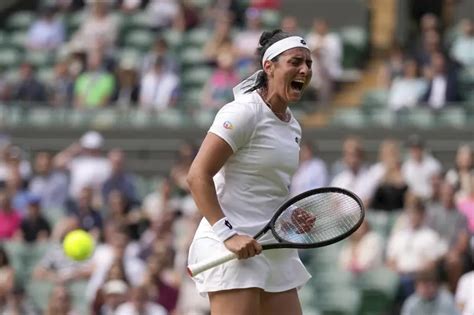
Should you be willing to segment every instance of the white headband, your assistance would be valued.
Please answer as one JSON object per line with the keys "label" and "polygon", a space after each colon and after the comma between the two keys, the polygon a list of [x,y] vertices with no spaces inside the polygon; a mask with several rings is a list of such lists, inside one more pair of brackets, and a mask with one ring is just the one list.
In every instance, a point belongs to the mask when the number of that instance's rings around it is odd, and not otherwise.
{"label": "white headband", "polygon": [[264,65],[265,61],[270,60],[276,57],[282,53],[290,49],[299,47],[309,49],[307,45],[305,40],[301,37],[297,36],[291,36],[278,41],[273,44],[269,47],[268,47],[263,56],[262,61],[262,68]]}

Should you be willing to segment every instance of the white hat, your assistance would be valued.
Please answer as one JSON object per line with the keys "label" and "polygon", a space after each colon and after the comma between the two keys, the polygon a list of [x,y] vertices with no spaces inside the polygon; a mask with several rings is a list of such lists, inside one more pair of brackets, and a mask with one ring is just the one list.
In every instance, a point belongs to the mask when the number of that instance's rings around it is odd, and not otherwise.
{"label": "white hat", "polygon": [[104,294],[123,294],[127,293],[128,287],[126,283],[124,281],[120,280],[110,280],[104,284],[103,289]]}
{"label": "white hat", "polygon": [[89,131],[83,135],[80,140],[80,143],[83,148],[88,149],[99,149],[102,147],[104,139],[103,138],[101,134],[95,131]]}

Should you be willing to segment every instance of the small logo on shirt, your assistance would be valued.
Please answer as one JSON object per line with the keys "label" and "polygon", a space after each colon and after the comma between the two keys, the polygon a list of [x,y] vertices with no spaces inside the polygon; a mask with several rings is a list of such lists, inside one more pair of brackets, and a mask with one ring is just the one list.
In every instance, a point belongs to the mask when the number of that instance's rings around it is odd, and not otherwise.
{"label": "small logo on shirt", "polygon": [[228,228],[232,230],[233,228],[230,222],[226,220],[225,219],[224,223]]}
{"label": "small logo on shirt", "polygon": [[301,39],[300,42],[301,44],[306,45],[307,44],[305,40],[303,39]]}
{"label": "small logo on shirt", "polygon": [[230,121],[226,121],[223,123],[223,127],[226,129],[230,129],[229,130],[233,129],[233,126],[231,122]]}
{"label": "small logo on shirt", "polygon": [[295,137],[295,141],[298,145],[299,143],[299,138],[297,137]]}

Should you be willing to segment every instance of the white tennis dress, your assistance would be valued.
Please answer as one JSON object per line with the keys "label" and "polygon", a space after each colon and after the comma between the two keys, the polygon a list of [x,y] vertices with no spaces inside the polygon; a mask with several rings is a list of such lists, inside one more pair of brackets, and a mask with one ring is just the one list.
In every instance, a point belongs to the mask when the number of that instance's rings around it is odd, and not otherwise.
{"label": "white tennis dress", "polygon": [[[231,147],[234,153],[214,178],[219,203],[225,215],[240,234],[254,235],[264,227],[276,210],[289,195],[290,180],[297,168],[299,160],[299,146],[301,135],[301,128],[298,122],[292,117],[289,122],[283,122],[268,108],[257,92],[252,92],[224,106],[218,113],[209,131],[226,141]],[[241,288],[257,287],[269,292],[281,292],[301,286],[311,277],[302,263],[295,249],[264,250],[261,254],[245,260],[233,260],[204,272],[194,278],[198,291],[202,294],[209,292]],[[191,245],[188,259],[190,264],[196,263],[214,256],[218,257],[227,251],[223,243],[216,237],[208,221],[204,218],[199,225]],[[261,243],[268,242],[274,238],[269,235]]]}

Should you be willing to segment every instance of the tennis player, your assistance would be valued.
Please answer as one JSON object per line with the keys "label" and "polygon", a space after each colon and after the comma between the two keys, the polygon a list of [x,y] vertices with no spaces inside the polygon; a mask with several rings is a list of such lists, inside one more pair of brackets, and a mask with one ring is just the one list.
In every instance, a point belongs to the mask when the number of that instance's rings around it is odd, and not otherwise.
{"label": "tennis player", "polygon": [[[234,88],[234,101],[224,106],[218,113],[189,171],[188,182],[193,197],[203,216],[190,248],[188,263],[192,264],[214,256],[219,256],[228,249],[238,255],[239,260],[233,260],[204,272],[194,278],[200,294],[209,294],[212,315],[275,315],[297,315],[302,313],[296,289],[305,284],[310,277],[295,249],[268,250],[262,253],[262,246],[252,238],[271,218],[274,212],[289,195],[290,180],[298,165],[301,134],[301,128],[288,107],[290,103],[300,99],[312,76],[310,51],[303,38],[277,30],[261,34],[257,50],[262,68]],[[268,234],[261,243],[271,240],[272,235]],[[304,224],[306,219],[303,214],[300,224]]]}

